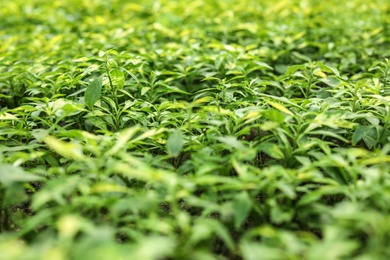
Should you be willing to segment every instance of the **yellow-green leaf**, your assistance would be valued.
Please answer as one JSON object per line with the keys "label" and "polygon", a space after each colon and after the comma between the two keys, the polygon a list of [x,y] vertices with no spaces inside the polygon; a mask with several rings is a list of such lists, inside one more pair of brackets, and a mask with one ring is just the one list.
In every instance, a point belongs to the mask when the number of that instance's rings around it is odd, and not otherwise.
{"label": "yellow-green leaf", "polygon": [[271,101],[268,101],[268,105],[269,104],[280,111],[290,115],[293,115],[293,113],[287,108],[283,105],[279,103]]}
{"label": "yellow-green leaf", "polygon": [[84,157],[83,151],[81,146],[75,143],[67,142],[60,140],[53,136],[49,136],[44,137],[43,140],[47,145],[57,153],[62,156],[69,159],[75,159],[73,160],[83,159]]}

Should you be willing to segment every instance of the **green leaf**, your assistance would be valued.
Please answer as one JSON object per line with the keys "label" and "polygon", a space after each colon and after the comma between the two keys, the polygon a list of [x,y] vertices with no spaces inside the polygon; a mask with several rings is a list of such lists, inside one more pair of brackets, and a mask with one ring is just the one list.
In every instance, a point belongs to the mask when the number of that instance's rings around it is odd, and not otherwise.
{"label": "green leaf", "polygon": [[53,167],[59,167],[60,165],[56,157],[50,153],[48,153],[43,156],[43,157],[47,163],[48,163]]}
{"label": "green leaf", "polygon": [[52,149],[58,154],[66,158],[75,160],[84,158],[82,147],[76,143],[62,141],[53,136],[48,136],[43,137],[43,141]]}
{"label": "green leaf", "polygon": [[377,145],[377,141],[379,136],[377,129],[375,127],[371,127],[366,133],[363,137],[363,140],[367,147],[370,149],[376,146]]}
{"label": "green leaf", "polygon": [[246,241],[241,243],[240,248],[244,260],[268,260],[285,259],[287,258],[283,251],[281,249],[273,247],[269,247],[263,244]]}
{"label": "green leaf", "polygon": [[310,62],[311,62],[311,58],[309,56],[305,55],[301,54],[303,53],[295,52],[296,51],[292,52],[292,55],[297,58],[303,61]]}
{"label": "green leaf", "polygon": [[293,218],[295,209],[292,207],[284,207],[284,206],[277,203],[275,199],[271,199],[267,201],[270,207],[270,214],[271,222],[278,224],[290,222]]}
{"label": "green leaf", "polygon": [[28,198],[25,191],[23,183],[18,182],[20,183],[15,183],[7,187],[3,199],[3,204],[8,206],[13,204],[20,203],[24,201]]}
{"label": "green leaf", "polygon": [[320,79],[320,81],[326,84],[331,87],[336,87],[338,86],[343,82],[341,81],[337,78],[330,76],[332,77],[328,77],[326,78]]}
{"label": "green leaf", "polygon": [[[158,259],[170,259],[170,255],[175,251],[176,245],[175,241],[174,241],[173,237],[150,235],[139,240],[134,248],[131,248],[134,250],[128,250],[127,252],[131,252],[132,257],[128,259],[151,259],[149,260]],[[126,256],[129,254],[126,252]],[[85,257],[88,258],[88,256]]]}
{"label": "green leaf", "polygon": [[183,147],[184,143],[183,135],[180,129],[177,129],[170,135],[167,141],[166,147],[169,154],[173,156],[177,156],[179,154]]}
{"label": "green leaf", "polygon": [[109,50],[105,53],[107,54],[117,56],[118,54],[118,52],[116,50],[112,49]]}
{"label": "green leaf", "polygon": [[282,159],[284,158],[284,154],[283,153],[277,145],[273,143],[263,143],[259,145],[259,149],[270,156],[275,159]]}
{"label": "green leaf", "polygon": [[212,219],[198,218],[195,223],[193,229],[192,233],[188,241],[192,244],[196,244],[201,241],[206,240],[207,240],[214,237],[214,234],[218,236],[225,244],[229,249],[229,250],[233,250],[234,248],[234,243],[230,236],[229,232],[228,231],[224,225],[217,221]]}
{"label": "green leaf", "polygon": [[239,229],[246,219],[252,207],[252,202],[247,192],[241,192],[236,196],[234,202],[233,200],[233,205],[235,221],[235,229]]}
{"label": "green leaf", "polygon": [[281,111],[287,114],[292,115],[294,114],[287,108],[283,105],[279,103],[271,101],[268,101],[268,105],[269,104],[280,111]]}
{"label": "green leaf", "polygon": [[273,68],[271,66],[264,62],[258,61],[254,61],[255,64],[258,65],[259,68],[270,69],[268,70],[273,70]]}
{"label": "green leaf", "polygon": [[35,210],[37,210],[50,201],[54,201],[60,204],[64,205],[67,203],[65,197],[73,192],[80,185],[86,185],[87,179],[83,179],[78,175],[72,175],[70,176],[63,176],[57,179],[52,179],[46,183],[46,185],[38,192],[34,194],[31,207]]}
{"label": "green leaf", "polygon": [[337,68],[327,65],[324,64],[320,62],[317,62],[317,65],[323,70],[327,72],[331,72],[339,78],[341,77],[340,74],[340,73],[337,69]]}
{"label": "green leaf", "polygon": [[229,149],[233,149],[231,148],[238,149],[245,149],[245,147],[243,143],[241,141],[237,140],[237,138],[233,136],[226,136],[222,137],[217,137],[216,139],[221,142],[227,145]]}
{"label": "green leaf", "polygon": [[293,187],[284,182],[279,182],[277,185],[280,191],[290,199],[295,199],[296,197],[296,193]]}
{"label": "green leaf", "polygon": [[317,135],[330,136],[340,140],[346,143],[349,143],[349,140],[346,139],[342,137],[342,136],[330,131],[320,130],[315,130],[317,131],[312,131],[307,134],[313,135]]}
{"label": "green leaf", "polygon": [[106,121],[105,121],[101,118],[96,116],[92,116],[87,119],[86,123],[89,123],[98,128],[102,130],[107,131],[107,125]]}
{"label": "green leaf", "polygon": [[110,75],[112,79],[113,85],[118,89],[123,89],[125,81],[125,77],[123,72],[122,71],[118,69],[115,69],[110,72]]}
{"label": "green leaf", "polygon": [[233,251],[234,247],[234,243],[230,235],[228,230],[222,223],[215,220],[210,220],[210,225],[214,227],[213,228],[218,237],[222,240],[230,251]]}
{"label": "green leaf", "polygon": [[102,82],[103,76],[99,76],[101,77],[96,78],[90,83],[85,92],[85,97],[84,95],[86,105],[91,109],[93,109],[94,104],[100,99],[102,86]]}
{"label": "green leaf", "polygon": [[0,116],[0,120],[17,120],[17,121],[19,120],[16,116],[9,113],[1,113]]}
{"label": "green leaf", "polygon": [[148,87],[143,87],[141,90],[141,96],[143,96],[152,88]]}
{"label": "green leaf", "polygon": [[373,126],[359,125],[356,129],[353,135],[352,136],[352,144],[355,145],[362,139],[365,137],[372,127]]}
{"label": "green leaf", "polygon": [[21,168],[19,167],[13,166],[9,164],[0,164],[0,183],[1,183],[6,186],[9,186],[14,183],[19,182],[25,182],[38,181],[43,179],[42,177],[38,176],[28,173]]}
{"label": "green leaf", "polygon": [[[279,111],[275,109],[270,109],[263,112],[264,117],[265,117],[269,119],[274,122],[281,124],[284,122],[285,116],[284,114]],[[268,121],[267,121],[263,123],[263,125],[267,125]]]}
{"label": "green leaf", "polygon": [[116,153],[125,146],[128,141],[140,130],[140,127],[138,126],[133,126],[135,127],[128,128],[124,130],[119,134],[116,142],[114,146],[108,151],[107,151],[106,155],[112,155]]}
{"label": "green leaf", "polygon": [[342,188],[335,186],[324,186],[316,190],[311,191],[305,194],[300,198],[298,203],[296,204],[299,206],[305,206],[311,204],[312,204],[317,201],[322,197],[325,195],[329,196],[334,195],[343,194],[343,188]]}
{"label": "green leaf", "polygon": [[306,69],[305,65],[292,65],[294,66],[289,66],[285,74],[286,75],[291,75],[295,73],[296,71],[300,70],[304,70]]}
{"label": "green leaf", "polygon": [[[318,243],[314,244],[308,251],[308,259],[343,259],[350,258],[359,247],[358,240],[352,239],[349,236],[350,232],[338,226],[333,226],[327,225],[322,228],[323,232],[323,236],[322,240]],[[374,259],[370,257],[366,259]],[[317,257],[321,255],[321,258]]]}

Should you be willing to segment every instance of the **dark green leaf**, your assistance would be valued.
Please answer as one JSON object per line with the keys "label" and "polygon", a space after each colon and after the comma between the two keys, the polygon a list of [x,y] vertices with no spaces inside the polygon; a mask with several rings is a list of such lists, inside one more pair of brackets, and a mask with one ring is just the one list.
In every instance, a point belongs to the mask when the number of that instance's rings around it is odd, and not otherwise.
{"label": "dark green leaf", "polygon": [[247,192],[242,192],[236,196],[234,201],[233,202],[233,207],[235,219],[235,229],[239,229],[246,219],[250,211],[252,206],[252,202],[250,197],[249,197]]}
{"label": "dark green leaf", "polygon": [[85,92],[85,97],[84,95],[86,105],[91,109],[93,109],[94,104],[100,99],[102,87],[102,80],[103,76],[101,76],[96,78],[90,83]]}
{"label": "dark green leaf", "polygon": [[353,135],[352,136],[352,144],[355,145],[361,140],[362,140],[364,136],[366,136],[369,131],[372,127],[372,126],[359,125],[356,129]]}

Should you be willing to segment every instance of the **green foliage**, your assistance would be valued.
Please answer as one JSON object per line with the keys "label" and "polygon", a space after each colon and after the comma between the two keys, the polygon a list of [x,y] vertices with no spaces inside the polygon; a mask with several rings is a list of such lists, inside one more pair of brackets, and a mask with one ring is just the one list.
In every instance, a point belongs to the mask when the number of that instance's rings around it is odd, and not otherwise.
{"label": "green foliage", "polygon": [[0,253],[10,259],[389,259],[390,223],[390,121],[389,4],[382,1],[286,1],[231,0],[227,1],[192,1],[148,0],[138,3],[123,0],[71,1],[15,0],[1,2],[0,8]]}

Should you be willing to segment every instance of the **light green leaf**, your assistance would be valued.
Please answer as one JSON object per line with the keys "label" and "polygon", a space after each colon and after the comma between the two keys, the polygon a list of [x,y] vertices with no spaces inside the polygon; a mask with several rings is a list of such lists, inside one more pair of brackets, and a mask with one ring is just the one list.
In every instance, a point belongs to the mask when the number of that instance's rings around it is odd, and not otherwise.
{"label": "light green leaf", "polygon": [[62,239],[67,239],[72,238],[78,233],[80,229],[88,223],[84,220],[84,219],[77,215],[73,215],[67,214],[69,215],[62,215],[60,219],[56,222],[59,235]]}
{"label": "light green leaf", "polygon": [[[149,236],[143,238],[137,242],[136,246],[131,250],[126,251],[131,253],[131,257],[127,259],[142,259],[149,260],[166,259],[170,259],[169,254],[170,255],[174,252],[176,248],[176,244],[174,240],[170,237],[164,236],[157,236],[153,235]],[[126,255],[128,256],[128,252]]]}
{"label": "light green leaf", "polygon": [[173,156],[177,156],[179,154],[183,147],[184,143],[183,135],[180,129],[177,129],[170,135],[167,141],[167,143],[166,145],[168,153]]}
{"label": "light green leaf", "polygon": [[279,249],[280,248],[271,247],[258,243],[251,242],[247,241],[241,243],[240,248],[244,260],[260,260],[258,259],[265,260],[266,260],[286,259],[286,255],[284,254],[283,250]]}
{"label": "light green leaf", "polygon": [[125,146],[128,141],[138,132],[140,128],[139,126],[135,126],[135,127],[128,128],[122,131],[118,136],[117,140],[115,144],[107,153],[107,155],[112,155],[116,153]]}
{"label": "light green leaf", "polygon": [[150,89],[150,87],[143,87],[141,90],[141,96],[144,96]]}
{"label": "light green leaf", "polygon": [[271,70],[273,70],[273,68],[271,66],[264,62],[258,61],[254,61],[255,64],[258,65],[259,68],[263,68]]}
{"label": "light green leaf", "polygon": [[110,75],[112,79],[113,85],[118,89],[123,89],[125,81],[125,77],[123,72],[122,71],[118,69],[115,69],[110,72]]}
{"label": "light green leaf", "polygon": [[67,142],[60,140],[53,136],[48,136],[43,137],[43,141],[52,149],[57,153],[66,158],[76,160],[84,158],[84,155],[81,146],[75,143]]}
{"label": "light green leaf", "polygon": [[113,49],[111,49],[106,52],[107,54],[117,56],[118,54],[119,53],[115,50]]}
{"label": "light green leaf", "polygon": [[19,119],[15,116],[9,113],[3,112],[5,113],[1,113],[0,116],[0,120],[15,120],[19,121]]}
{"label": "light green leaf", "polygon": [[42,177],[38,176],[28,173],[21,168],[19,167],[13,166],[9,164],[0,164],[0,181],[3,185],[8,186],[16,182],[25,182],[38,181],[43,179]]}
{"label": "light green leaf", "polygon": [[292,186],[287,184],[288,183],[280,182],[277,185],[280,191],[290,199],[295,199],[296,197],[296,193]]}
{"label": "light green leaf", "polygon": [[163,128],[159,128],[161,129],[151,129],[143,133],[135,138],[131,140],[131,143],[135,143],[139,141],[143,140],[147,138],[150,138],[163,132],[167,130]]}

